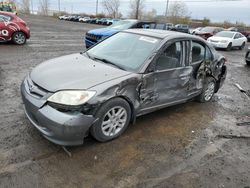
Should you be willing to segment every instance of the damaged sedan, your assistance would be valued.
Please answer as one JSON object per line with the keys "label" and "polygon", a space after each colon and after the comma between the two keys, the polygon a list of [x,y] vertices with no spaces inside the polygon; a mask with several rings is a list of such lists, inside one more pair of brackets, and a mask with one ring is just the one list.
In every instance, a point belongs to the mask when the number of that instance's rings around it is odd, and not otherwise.
{"label": "damaged sedan", "polygon": [[186,34],[160,30],[151,30],[133,29],[120,32],[108,38],[84,52],[61,57],[47,61],[37,66],[22,82],[21,91],[25,112],[30,121],[42,134],[46,138],[52,142],[61,145],[78,145],[83,143],[85,137],[91,134],[97,141],[104,142],[117,138],[127,129],[129,124],[135,123],[136,117],[149,113],[156,110],[195,99],[201,102],[209,102],[222,85],[226,77],[226,72],[225,58],[219,54],[202,38]]}

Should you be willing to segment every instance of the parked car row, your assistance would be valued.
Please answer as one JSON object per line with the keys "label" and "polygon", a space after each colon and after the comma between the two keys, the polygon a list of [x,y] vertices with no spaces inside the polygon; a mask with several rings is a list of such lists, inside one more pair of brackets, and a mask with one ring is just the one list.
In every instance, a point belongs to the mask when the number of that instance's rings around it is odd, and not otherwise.
{"label": "parked car row", "polygon": [[172,23],[152,23],[149,28],[152,29],[168,30],[176,31],[186,33],[190,33],[189,28],[190,27],[186,24],[179,24],[175,25]]}
{"label": "parked car row", "polygon": [[72,21],[79,22],[95,24],[106,25],[111,25],[116,22],[119,21],[120,21],[120,19],[104,18],[93,18],[84,16],[76,15],[62,15],[64,16],[59,16],[59,19],[62,20]]}
{"label": "parked car row", "polygon": [[227,50],[231,50],[231,49],[236,47],[242,50],[245,46],[250,36],[247,32],[242,29],[232,28],[226,29],[219,27],[213,27],[207,26],[209,27],[200,27],[193,30],[192,33],[194,35],[200,36],[202,38],[208,41],[208,43],[209,43],[216,48],[222,48]]}

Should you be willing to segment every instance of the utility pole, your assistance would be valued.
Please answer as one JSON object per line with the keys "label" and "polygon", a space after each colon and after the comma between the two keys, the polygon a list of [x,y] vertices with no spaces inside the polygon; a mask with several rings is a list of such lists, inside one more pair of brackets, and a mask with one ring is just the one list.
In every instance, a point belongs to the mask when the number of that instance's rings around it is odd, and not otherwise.
{"label": "utility pole", "polygon": [[136,4],[136,8],[135,17],[137,20],[139,17],[140,4],[140,0],[137,0]]}
{"label": "utility pole", "polygon": [[31,12],[32,10],[31,14],[34,14],[33,4],[33,0],[29,1],[31,2]]}
{"label": "utility pole", "polygon": [[169,0],[167,0],[166,5],[165,17],[167,17],[168,12]]}
{"label": "utility pole", "polygon": [[61,2],[62,1],[58,0],[58,5],[59,15],[61,11]]}
{"label": "utility pole", "polygon": [[99,5],[98,1],[99,0],[96,0],[96,16],[98,13],[98,3]]}

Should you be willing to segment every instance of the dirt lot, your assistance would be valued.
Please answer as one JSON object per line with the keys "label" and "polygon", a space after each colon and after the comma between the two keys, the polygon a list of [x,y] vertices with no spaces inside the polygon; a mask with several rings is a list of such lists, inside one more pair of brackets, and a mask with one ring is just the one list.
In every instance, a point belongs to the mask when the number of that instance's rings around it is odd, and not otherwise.
{"label": "dirt lot", "polygon": [[[250,102],[232,85],[236,82],[240,83],[242,87],[250,89],[250,68],[244,65],[244,51],[234,50],[230,52],[220,51],[228,58],[228,75],[225,85],[215,96],[212,102],[205,104],[191,102],[166,109],[138,118],[136,125],[130,126],[123,136],[116,140],[102,144],[89,137],[82,146],[68,148],[72,153],[71,159],[60,147],[53,144],[44,139],[25,117],[20,96],[20,84],[22,80],[33,67],[47,59],[84,50],[83,39],[84,32],[98,26],[61,21],[51,18],[29,17],[23,15],[23,19],[27,21],[32,31],[32,37],[25,46],[17,46],[10,44],[0,44],[0,176],[0,187],[22,187],[26,188],[41,187],[149,187],[220,187],[232,187],[243,188],[250,187],[250,126],[237,126],[236,123],[250,121]],[[219,137],[218,135],[235,135],[230,138]]]}

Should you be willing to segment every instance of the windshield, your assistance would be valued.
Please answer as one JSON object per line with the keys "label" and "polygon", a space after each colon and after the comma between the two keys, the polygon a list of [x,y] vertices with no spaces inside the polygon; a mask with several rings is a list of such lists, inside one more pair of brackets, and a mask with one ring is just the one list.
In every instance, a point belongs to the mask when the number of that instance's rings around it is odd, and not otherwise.
{"label": "windshield", "polygon": [[110,26],[108,27],[111,28],[119,30],[125,30],[130,28],[137,22],[135,21],[127,20],[124,20],[116,22]]}
{"label": "windshield", "polygon": [[205,27],[200,30],[202,32],[207,32],[211,33],[214,32],[215,28],[213,27]]}
{"label": "windshield", "polygon": [[231,38],[233,38],[234,34],[233,32],[232,32],[223,31],[218,33],[214,36],[222,37]]}
{"label": "windshield", "polygon": [[153,50],[155,49],[159,42],[159,39],[154,38],[135,34],[127,33],[119,33],[105,40],[87,51],[90,58],[108,61],[122,68],[122,69],[134,72],[137,72],[143,64],[147,58],[151,55]]}

